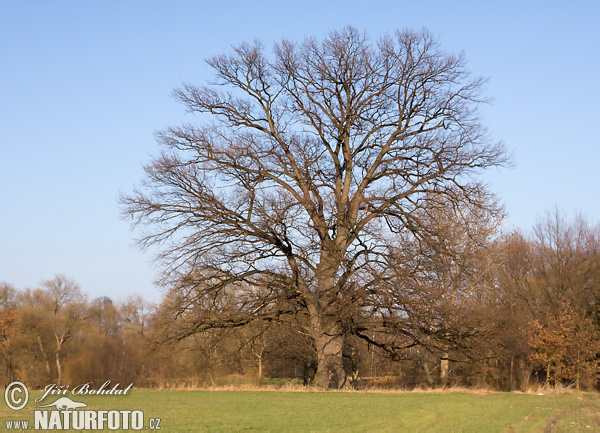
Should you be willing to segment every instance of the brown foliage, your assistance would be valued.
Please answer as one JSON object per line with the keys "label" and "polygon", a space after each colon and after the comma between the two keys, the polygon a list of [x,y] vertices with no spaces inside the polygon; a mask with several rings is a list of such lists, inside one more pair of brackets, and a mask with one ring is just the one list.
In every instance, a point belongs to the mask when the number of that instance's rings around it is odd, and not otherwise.
{"label": "brown foliage", "polygon": [[542,324],[538,319],[532,321],[529,336],[529,342],[531,349],[530,359],[533,368],[545,369],[546,379],[546,385],[564,383],[574,383],[578,391],[583,386],[587,388],[593,387],[598,371],[598,365],[597,356],[600,351],[600,344],[595,327],[590,317],[578,318],[575,308],[565,301],[560,299],[558,311],[547,311],[543,318]]}

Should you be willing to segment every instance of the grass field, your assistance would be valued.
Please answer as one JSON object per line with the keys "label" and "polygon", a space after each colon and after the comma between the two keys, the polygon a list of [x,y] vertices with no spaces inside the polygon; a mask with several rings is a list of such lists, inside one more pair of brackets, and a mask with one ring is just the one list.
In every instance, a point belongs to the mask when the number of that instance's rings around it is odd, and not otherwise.
{"label": "grass field", "polygon": [[[70,396],[74,401],[86,402],[91,410],[144,410],[146,424],[149,418],[161,418],[161,432],[235,432],[258,431],[287,432],[396,432],[400,431],[415,432],[514,432],[579,431],[600,432],[600,396],[596,394],[582,394],[570,393],[545,395],[505,393],[423,392],[389,393],[239,391],[198,391],[134,390],[126,396]],[[3,403],[0,410],[0,431],[6,431],[6,421],[26,419],[33,423],[34,399],[40,392],[32,392],[28,406],[20,411],[12,411]],[[56,396],[48,396],[43,403],[55,401]]]}

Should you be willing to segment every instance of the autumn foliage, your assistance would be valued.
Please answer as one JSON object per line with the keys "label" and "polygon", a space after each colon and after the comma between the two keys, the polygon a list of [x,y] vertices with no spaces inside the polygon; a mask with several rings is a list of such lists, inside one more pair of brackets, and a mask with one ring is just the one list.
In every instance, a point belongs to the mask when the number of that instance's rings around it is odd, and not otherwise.
{"label": "autumn foliage", "polygon": [[588,384],[593,383],[598,372],[598,361],[597,357],[600,350],[597,331],[590,316],[579,318],[574,308],[565,301],[559,301],[557,311],[547,311],[542,320],[534,319],[531,323],[528,341],[531,348],[530,361],[533,368],[544,372],[546,377],[545,382],[546,386],[555,385],[562,383],[574,383],[577,389],[581,388],[581,383]]}

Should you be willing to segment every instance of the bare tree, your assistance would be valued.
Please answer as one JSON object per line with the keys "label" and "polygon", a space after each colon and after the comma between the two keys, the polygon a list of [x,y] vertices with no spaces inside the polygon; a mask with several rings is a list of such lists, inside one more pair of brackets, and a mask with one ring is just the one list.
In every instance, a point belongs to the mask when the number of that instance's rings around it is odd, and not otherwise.
{"label": "bare tree", "polygon": [[[499,263],[493,240],[502,219],[486,210],[458,204],[454,206],[439,197],[430,198],[429,207],[415,211],[413,217],[419,220],[422,232],[417,236],[410,232],[399,237],[389,248],[389,254],[380,257],[377,266],[371,266],[370,288],[363,297],[371,307],[354,320],[356,333],[394,355],[409,347],[420,346],[438,358],[441,385],[447,384],[451,359],[466,358],[472,360],[485,358],[489,340],[496,331],[493,311],[496,293],[496,269]],[[430,384],[432,382],[428,364],[423,356],[418,356]],[[375,329],[379,338],[370,337]]]}
{"label": "bare tree", "polygon": [[63,368],[66,355],[65,348],[83,321],[83,314],[85,307],[85,296],[81,294],[79,286],[76,282],[62,275],[58,275],[51,280],[44,281],[43,286],[46,290],[37,289],[33,290],[28,289],[21,294],[21,303],[20,314],[25,333],[30,333],[45,362],[46,371],[50,380],[56,380],[56,384],[62,384],[63,376]]}
{"label": "bare tree", "polygon": [[9,284],[4,282],[0,282],[0,308],[2,311],[15,309],[16,305],[16,298],[17,292],[13,286]]}
{"label": "bare tree", "polygon": [[152,311],[152,304],[146,301],[139,295],[132,295],[120,306],[119,313],[121,317],[122,327],[133,334],[143,337],[147,327],[148,327],[148,321]]}
{"label": "bare tree", "polygon": [[598,290],[598,260],[600,256],[600,227],[591,227],[581,215],[576,216],[571,222],[555,208],[536,223],[533,229],[534,233],[532,257],[532,267],[535,277],[532,281],[529,288],[531,292],[530,303],[532,310],[537,313],[547,306],[558,311],[562,301],[566,300],[575,307],[579,316],[590,316],[597,320],[599,291]]}
{"label": "bare tree", "polygon": [[141,238],[142,247],[162,243],[167,282],[172,282],[173,319],[186,323],[173,338],[181,338],[207,328],[241,326],[255,320],[276,320],[283,315],[294,316],[314,342],[318,366],[315,382],[320,386],[340,386],[345,378],[342,365],[343,335],[352,331],[352,316],[362,307],[370,283],[361,277],[363,268],[387,253],[390,234],[409,231],[417,236],[426,235],[417,216],[419,209],[427,209],[433,196],[443,196],[448,203],[462,203],[497,211],[475,176],[481,170],[508,162],[502,145],[490,143],[476,113],[483,80],[470,77],[463,57],[444,53],[428,32],[403,31],[372,41],[351,26],[332,33],[321,42],[310,38],[299,44],[286,40],[276,45],[270,58],[260,42],[235,46],[233,54],[214,57],[207,61],[216,73],[216,80],[203,88],[188,84],[174,93],[190,112],[200,113],[201,124],[169,128],[157,135],[166,150],[147,166],[143,187],[122,198],[125,215],[147,228]]}

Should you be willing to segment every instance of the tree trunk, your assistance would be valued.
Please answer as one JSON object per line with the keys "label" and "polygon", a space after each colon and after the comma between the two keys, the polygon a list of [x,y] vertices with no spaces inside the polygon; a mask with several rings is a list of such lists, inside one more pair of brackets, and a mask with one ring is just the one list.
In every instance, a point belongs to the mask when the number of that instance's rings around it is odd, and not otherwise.
{"label": "tree trunk", "polygon": [[62,364],[61,364],[59,352],[56,352],[56,357],[55,355],[56,360],[57,374],[57,385],[61,385],[62,383]]}
{"label": "tree trunk", "polygon": [[258,357],[258,385],[260,385],[262,380],[263,373],[262,356],[262,352],[260,357]]}
{"label": "tree trunk", "polygon": [[426,379],[430,387],[433,387],[434,385],[434,381],[430,371],[428,363],[425,361],[423,361],[422,364],[423,369],[426,377]]}
{"label": "tree trunk", "polygon": [[579,392],[580,392],[580,352],[579,345],[577,349],[576,377],[576,391]]}
{"label": "tree trunk", "polygon": [[509,379],[508,387],[508,391],[512,391],[516,388],[514,382],[514,355],[512,355],[510,360]]}
{"label": "tree trunk", "polygon": [[340,388],[344,385],[345,377],[342,359],[343,339],[343,335],[341,331],[341,327],[336,318],[329,318],[328,323],[324,323],[322,316],[318,315],[311,318],[311,331],[317,354],[317,370],[315,376],[314,383],[317,387],[326,388]]}
{"label": "tree trunk", "polygon": [[63,344],[68,340],[69,336],[61,335],[55,334],[56,342],[56,346],[55,357],[57,372],[57,384],[60,385],[62,384],[62,363],[60,359],[60,355],[61,349]]}
{"label": "tree trunk", "polygon": [[448,381],[449,367],[449,355],[446,351],[445,354],[444,352],[440,361],[440,383],[442,387],[448,386],[447,385]]}
{"label": "tree trunk", "polygon": [[343,335],[338,308],[334,309],[337,304],[337,293],[336,274],[340,265],[336,248],[330,245],[329,249],[322,250],[317,272],[318,282],[318,301],[313,307],[310,321],[311,327],[310,331],[312,335],[317,353],[317,370],[314,382],[316,386],[324,388],[340,388],[344,385],[346,378],[342,362]]}
{"label": "tree trunk", "polygon": [[314,382],[316,386],[324,388],[341,388],[344,384],[345,380],[345,376],[342,359],[343,335],[330,335],[324,333],[314,339],[317,351],[318,364]]}
{"label": "tree trunk", "polygon": [[47,355],[44,349],[40,335],[37,335],[37,339],[39,347],[45,361],[46,370],[48,374],[50,381],[52,381],[52,375],[49,360]]}

